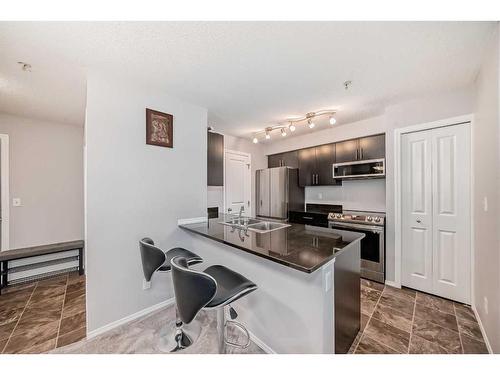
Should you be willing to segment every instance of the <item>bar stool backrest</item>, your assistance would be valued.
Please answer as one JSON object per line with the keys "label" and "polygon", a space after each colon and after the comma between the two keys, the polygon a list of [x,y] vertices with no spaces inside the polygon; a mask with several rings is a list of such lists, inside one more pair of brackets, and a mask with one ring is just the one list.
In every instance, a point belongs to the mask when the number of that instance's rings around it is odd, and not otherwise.
{"label": "bar stool backrest", "polygon": [[150,281],[153,274],[164,264],[166,260],[166,256],[164,252],[160,249],[154,245],[154,241],[147,237],[146,237],[139,241],[140,245],[140,249],[142,264],[143,271],[146,281]]}
{"label": "bar stool backrest", "polygon": [[188,324],[196,317],[197,313],[213,299],[216,293],[217,287],[216,280],[211,276],[205,273],[189,269],[186,258],[180,257],[176,257],[171,260],[172,270],[172,277],[177,308],[179,317],[183,323]]}

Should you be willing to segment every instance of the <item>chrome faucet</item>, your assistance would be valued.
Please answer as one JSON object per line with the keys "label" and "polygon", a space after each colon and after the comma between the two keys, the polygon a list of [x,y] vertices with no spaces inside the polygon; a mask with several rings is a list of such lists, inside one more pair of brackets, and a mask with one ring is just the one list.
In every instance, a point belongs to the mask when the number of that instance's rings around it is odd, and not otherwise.
{"label": "chrome faucet", "polygon": [[242,214],[244,211],[244,206],[240,206],[239,214],[238,217],[239,221],[241,221],[242,215]]}

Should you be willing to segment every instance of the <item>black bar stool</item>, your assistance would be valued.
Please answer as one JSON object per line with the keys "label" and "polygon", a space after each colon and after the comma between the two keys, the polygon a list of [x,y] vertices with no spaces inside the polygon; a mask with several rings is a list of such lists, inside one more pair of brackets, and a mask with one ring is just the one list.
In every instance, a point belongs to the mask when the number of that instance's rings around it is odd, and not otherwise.
{"label": "black bar stool", "polygon": [[[184,325],[191,323],[202,309],[217,309],[217,322],[219,353],[226,353],[226,344],[237,347],[244,348],[248,347],[250,343],[249,333],[244,326],[234,320],[237,316],[236,312],[229,304],[257,289],[257,285],[240,274],[221,265],[214,265],[201,272],[190,269],[187,259],[179,256],[171,260],[174,290],[180,322],[177,333],[177,350],[182,350],[191,344],[185,346],[184,334]],[[227,340],[225,332],[228,324],[234,325],[245,332],[248,341],[242,345]],[[229,308],[231,320],[226,320],[226,308]]]}
{"label": "black bar stool", "polygon": [[[187,263],[191,265],[197,264],[203,262],[202,258],[188,250],[179,247],[171,249],[165,252],[154,245],[154,241],[150,238],[146,237],[139,241],[142,265],[145,280],[150,282],[154,273],[159,272],[163,273],[171,271],[171,260],[175,257],[181,256],[186,259]],[[177,347],[176,335],[177,331],[176,325],[179,321],[176,307],[176,324],[164,327],[160,332],[160,341],[157,347],[164,352],[174,351]],[[201,326],[197,321],[193,321],[185,330],[185,334],[183,338],[185,342],[192,342],[198,337],[201,331]]]}

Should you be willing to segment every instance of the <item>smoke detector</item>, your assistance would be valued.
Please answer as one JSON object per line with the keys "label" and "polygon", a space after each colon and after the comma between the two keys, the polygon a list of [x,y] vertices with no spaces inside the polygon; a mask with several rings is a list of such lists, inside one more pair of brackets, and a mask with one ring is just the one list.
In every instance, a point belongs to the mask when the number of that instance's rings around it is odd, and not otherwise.
{"label": "smoke detector", "polygon": [[20,64],[23,71],[30,72],[31,72],[32,67],[31,64],[24,62],[21,61],[17,63]]}

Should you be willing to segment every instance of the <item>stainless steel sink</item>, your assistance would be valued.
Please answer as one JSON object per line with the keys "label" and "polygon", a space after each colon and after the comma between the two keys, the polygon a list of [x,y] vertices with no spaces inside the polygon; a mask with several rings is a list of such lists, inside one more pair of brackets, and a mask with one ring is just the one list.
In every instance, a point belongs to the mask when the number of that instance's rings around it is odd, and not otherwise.
{"label": "stainless steel sink", "polygon": [[260,233],[265,233],[276,230],[291,226],[288,224],[286,224],[275,222],[264,221],[256,219],[242,217],[242,218],[236,217],[226,221],[220,222],[220,224],[243,229],[248,229],[248,230]]}
{"label": "stainless steel sink", "polygon": [[249,230],[261,233],[265,233],[284,228],[291,226],[288,224],[273,222],[269,222],[264,221],[257,223],[249,225],[248,226],[248,230]]}
{"label": "stainless steel sink", "polygon": [[261,222],[260,220],[249,218],[243,218],[245,217],[239,218],[235,217],[235,218],[222,222],[219,223],[221,224],[231,226],[243,227]]}

